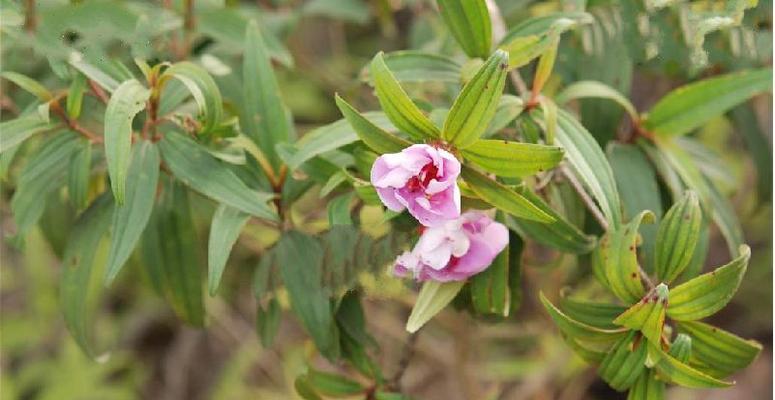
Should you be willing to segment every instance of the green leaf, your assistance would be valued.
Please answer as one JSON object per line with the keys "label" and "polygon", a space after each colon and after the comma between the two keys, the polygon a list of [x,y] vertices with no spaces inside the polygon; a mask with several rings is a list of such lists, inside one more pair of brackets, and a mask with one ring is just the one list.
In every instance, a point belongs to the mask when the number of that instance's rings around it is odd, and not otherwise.
{"label": "green leaf", "polygon": [[575,26],[592,22],[594,18],[589,14],[584,12],[563,12],[527,19],[510,30],[501,41],[499,47],[509,53],[509,69],[518,68],[527,64],[542,54],[557,41],[562,33]]}
{"label": "green leaf", "polygon": [[754,340],[745,340],[731,333],[705,323],[697,321],[684,321],[677,324],[678,330],[690,335],[692,339],[692,363],[701,364],[696,367],[717,378],[723,378],[750,365],[762,350],[762,345]]}
{"label": "green leaf", "polygon": [[655,371],[650,369],[646,372],[641,374],[637,381],[635,383],[630,389],[628,395],[627,400],[665,400],[665,383],[657,379]]}
{"label": "green leaf", "polygon": [[21,239],[38,221],[42,215],[45,207],[45,200],[50,193],[62,187],[68,170],[67,164],[71,157],[79,148],[79,137],[72,131],[63,131],[53,136],[29,159],[21,172],[16,189],[11,201],[11,208],[16,226],[16,236]]}
{"label": "green leaf", "polygon": [[[662,201],[660,195],[660,190],[654,168],[642,151],[636,145],[628,144],[611,143],[607,148],[607,156],[615,177],[616,185],[622,201],[625,220],[630,220],[644,210],[651,210],[659,220],[663,213]],[[643,239],[639,251],[643,261],[642,265],[647,272],[653,269],[655,256],[656,238],[658,225],[645,225],[640,227],[640,233]]]}
{"label": "green leaf", "polygon": [[342,376],[321,371],[310,368],[307,373],[307,378],[310,385],[319,393],[328,396],[336,397],[356,395],[362,393],[365,389],[357,382],[349,379]]}
{"label": "green leaf", "polygon": [[485,138],[492,136],[508,126],[513,121],[524,112],[524,101],[519,97],[508,94],[503,94],[500,99],[494,115],[483,136]]}
{"label": "green leaf", "polygon": [[115,92],[120,85],[118,81],[117,81],[101,68],[92,64],[91,64],[83,59],[83,55],[77,52],[72,52],[67,62],[83,74],[88,78],[96,83],[101,87],[111,93]]}
{"label": "green leaf", "polygon": [[[514,315],[519,309],[522,303],[523,292],[522,287],[522,258],[525,245],[521,237],[513,231],[509,230],[508,260],[508,271],[509,303],[509,314]],[[503,219],[505,220],[505,215]]]}
{"label": "green leaf", "polygon": [[175,64],[166,70],[160,79],[165,82],[170,78],[174,78],[181,82],[189,91],[196,102],[197,103],[203,124],[201,133],[210,133],[221,121],[223,113],[221,93],[212,77],[201,67],[188,61],[184,61]]}
{"label": "green leaf", "polygon": [[669,293],[668,288],[665,284],[659,284],[638,302],[626,310],[613,321],[616,324],[636,331],[640,331],[648,340],[657,345],[661,343],[663,329],[665,321],[665,314],[667,306]]}
{"label": "green leaf", "polygon": [[75,75],[68,91],[66,102],[66,111],[68,116],[72,119],[77,120],[81,113],[83,98],[87,81],[86,76],[80,73],[75,73]]}
{"label": "green leaf", "polygon": [[639,267],[636,250],[638,239],[638,230],[641,222],[653,222],[655,216],[649,211],[643,211],[629,223],[613,231],[609,231],[600,241],[600,251],[606,286],[619,298],[627,304],[637,303],[645,294]]}
{"label": "green leaf", "polygon": [[579,24],[588,24],[594,22],[594,18],[590,13],[578,12],[558,12],[531,18],[524,20],[509,30],[501,41],[501,45],[507,44],[516,38],[534,35],[544,36],[549,34],[554,27],[561,26],[565,26],[569,27]]}
{"label": "green leaf", "polygon": [[349,192],[336,197],[329,201],[328,206],[328,220],[330,226],[339,225],[352,225],[352,219],[350,213],[350,206],[354,192]]}
{"label": "green leaf", "polygon": [[284,234],[276,246],[276,260],[279,266],[285,286],[288,291],[291,307],[323,355],[330,359],[335,359],[339,352],[337,336],[337,332],[329,302],[330,293],[322,285],[322,263],[323,251],[320,243],[312,237],[296,231],[291,231]]}
{"label": "green leaf", "polygon": [[744,276],[750,257],[750,247],[743,245],[740,249],[740,255],[729,263],[710,272],[690,280],[676,287],[671,290],[670,303],[666,314],[671,318],[678,321],[689,321],[698,320],[714,314],[725,306],[732,298]]}
{"label": "green leaf", "polygon": [[[343,119],[333,123],[316,128],[303,136],[295,145],[298,149],[290,158],[285,160],[286,164],[292,169],[297,169],[305,162],[321,154],[331,151],[359,140],[359,136],[355,132],[347,120]],[[381,112],[365,112],[360,115],[380,129],[391,133],[396,132],[396,128],[392,124],[385,114]]]}
{"label": "green leaf", "polygon": [[645,127],[657,135],[665,137],[683,135],[703,125],[713,118],[726,112],[757,94],[771,89],[772,83],[772,68],[765,68],[732,73],[702,80],[677,88],[664,97],[652,107],[645,121]]}
{"label": "green leaf", "polygon": [[733,383],[721,381],[693,368],[686,364],[679,361],[656,346],[649,344],[649,358],[656,359],[655,368],[661,378],[666,381],[686,387],[693,388],[718,388],[729,387]]}
{"label": "green leaf", "polygon": [[12,82],[21,88],[37,97],[40,101],[45,102],[51,100],[53,96],[49,90],[48,90],[42,85],[33,79],[17,72],[9,71],[0,72],[0,76]]}
{"label": "green leaf", "polygon": [[731,115],[737,130],[742,135],[747,149],[753,160],[756,167],[757,187],[757,194],[760,202],[767,202],[771,200],[772,196],[773,168],[773,161],[772,150],[766,135],[759,123],[753,108],[750,104],[744,104],[732,110]]}
{"label": "green leaf", "polygon": [[62,278],[60,285],[60,302],[66,326],[77,343],[88,356],[95,359],[101,355],[95,343],[95,331],[93,327],[94,314],[98,308],[99,291],[102,277],[98,260],[98,250],[100,242],[107,232],[111,219],[113,204],[112,198],[106,194],[97,198],[79,217],[72,229],[63,258]]}
{"label": "green leaf", "polygon": [[587,235],[582,231],[553,209],[538,196],[527,188],[517,189],[517,192],[522,195],[529,201],[554,219],[552,222],[538,222],[520,218],[506,219],[507,225],[511,228],[532,239],[542,244],[567,252],[578,254],[582,254],[587,253],[595,247],[596,241],[594,236]]}
{"label": "green leaf", "polygon": [[540,222],[549,223],[554,221],[554,218],[528,199],[517,192],[477,171],[469,167],[463,166],[461,172],[461,176],[468,185],[470,189],[478,195],[481,199],[503,211],[517,217]]}
{"label": "green leaf", "polygon": [[417,299],[406,324],[406,330],[411,333],[418,331],[421,327],[437,314],[452,301],[462,288],[465,282],[463,281],[439,282],[435,281],[426,281],[421,288]]}
{"label": "green leaf", "polygon": [[[461,76],[461,65],[453,59],[441,55],[412,50],[403,50],[384,54],[383,59],[388,68],[399,82],[443,82],[456,83],[460,82]],[[361,79],[367,81],[373,85],[374,79],[369,73],[369,69],[365,67],[361,73]]]}
{"label": "green leaf", "polygon": [[558,116],[557,143],[565,149],[566,158],[599,205],[609,224],[611,229],[617,229],[621,224],[621,204],[612,170],[604,154],[591,134],[573,117],[561,109]]}
{"label": "green leaf", "polygon": [[187,323],[197,327],[203,326],[205,321],[205,312],[203,300],[202,279],[203,259],[192,219],[188,192],[183,186],[173,180],[166,180],[158,206],[154,208],[151,219],[143,233],[140,250],[144,266],[156,289],[170,304],[176,315]]}
{"label": "green leaf", "polygon": [[471,296],[471,302],[476,312],[483,315],[492,314],[504,317],[508,317],[511,310],[510,303],[510,299],[511,295],[509,282],[511,273],[509,263],[509,246],[496,256],[491,265],[481,272],[475,275],[469,280]]}
{"label": "green leaf", "polygon": [[209,233],[208,250],[208,288],[210,296],[214,296],[219,286],[222,275],[233,246],[236,242],[242,229],[249,219],[249,215],[239,210],[223,204],[220,204],[214,213]]}
{"label": "green leaf", "polygon": [[257,308],[256,324],[256,328],[261,340],[262,345],[265,349],[271,347],[278,331],[281,319],[281,311],[279,303],[274,297],[269,300],[266,310],[259,304]]}
{"label": "green leaf", "polygon": [[132,158],[127,181],[127,201],[124,205],[115,207],[112,225],[112,234],[110,251],[104,281],[107,286],[112,282],[128,259],[139,240],[151,216],[155,201],[159,174],[160,158],[158,149],[155,144],[148,141],[142,140],[134,146]]}
{"label": "green leaf", "polygon": [[275,169],[279,166],[279,160],[275,152],[275,147],[277,143],[285,142],[289,140],[291,129],[280,94],[279,87],[272,68],[269,53],[255,21],[251,20],[248,24],[245,36],[245,52],[243,62],[243,83],[244,114],[240,120],[245,133],[256,143]]}
{"label": "green leaf", "polygon": [[294,388],[296,392],[302,399],[307,400],[323,400],[314,390],[309,382],[307,374],[296,377],[294,384]]}
{"label": "green leaf", "polygon": [[[693,342],[690,336],[682,333],[679,333],[669,347],[668,354],[673,357],[677,360],[683,363],[687,363],[692,353],[693,347]],[[656,346],[661,344],[655,343]]]}
{"label": "green leaf", "polygon": [[608,353],[602,362],[598,370],[599,376],[613,388],[618,391],[623,391],[628,389],[635,384],[641,374],[646,371],[645,364],[647,356],[647,345],[637,340],[638,333],[634,331],[630,331],[628,335],[620,339]]}
{"label": "green leaf", "polygon": [[150,95],[150,91],[141,85],[137,80],[132,79],[124,82],[116,88],[107,105],[104,118],[104,133],[105,155],[113,193],[117,203],[120,205],[124,203],[127,174],[129,168],[131,153],[132,122],[136,114],[145,109],[147,101]]}
{"label": "green leaf", "polygon": [[230,170],[218,161],[206,150],[188,137],[170,130],[159,143],[164,161],[174,175],[184,183],[199,192],[219,202],[257,217],[274,221],[278,219],[276,212],[266,204],[272,195],[251,190]]}
{"label": "green leaf", "polygon": [[340,97],[336,94],[335,97],[336,103],[344,117],[348,121],[359,138],[367,145],[379,154],[390,153],[396,153],[412,145],[412,143],[393,135],[383,130],[367,119]]}
{"label": "green leaf", "polygon": [[399,130],[406,133],[415,140],[422,140],[428,138],[436,138],[440,136],[439,130],[417,106],[410,98],[398,82],[384,61],[382,51],[374,57],[371,63],[370,71],[375,83],[376,94],[383,110],[388,117]]}
{"label": "green leaf", "polygon": [[504,177],[524,177],[548,170],[558,165],[563,158],[564,151],[559,147],[509,141],[481,139],[462,151],[463,156],[488,172]]}
{"label": "green leaf", "polygon": [[656,262],[655,267],[657,279],[662,282],[670,283],[680,275],[691,262],[700,236],[700,230],[702,222],[702,213],[696,193],[688,191],[682,199],[670,208],[661,223],[656,238]]}
{"label": "green leaf", "polygon": [[343,21],[350,21],[361,24],[367,23],[371,18],[368,4],[357,0],[312,0],[305,3],[301,8],[303,15],[316,16],[324,16]]}
{"label": "green leaf", "polygon": [[612,329],[605,329],[586,324],[573,319],[568,316],[556,307],[544,296],[543,292],[539,292],[539,297],[543,305],[558,328],[564,335],[574,339],[588,342],[606,344],[612,344],[624,336],[628,330],[620,328]]}
{"label": "green leaf", "polygon": [[40,116],[36,112],[11,120],[0,122],[0,154],[15,148],[23,142],[34,135],[51,129],[56,126]]}
{"label": "green leaf", "polygon": [[68,193],[71,203],[76,210],[84,210],[88,204],[89,180],[91,171],[92,153],[92,145],[87,141],[83,140],[81,144],[81,148],[71,156],[68,169]]}
{"label": "green leaf", "polygon": [[437,4],[442,17],[446,25],[466,54],[472,58],[486,58],[490,53],[492,42],[492,32],[491,21],[485,0],[437,0]]}
{"label": "green leaf", "polygon": [[591,326],[603,329],[616,329],[619,327],[612,321],[618,316],[627,310],[626,308],[615,304],[600,303],[596,303],[572,299],[568,297],[562,297],[560,304],[562,310],[568,317]]}
{"label": "green leaf", "polygon": [[734,207],[728,198],[720,193],[718,189],[713,182],[704,177],[705,184],[709,190],[709,201],[711,205],[711,216],[714,222],[719,228],[727,244],[729,252],[732,256],[740,254],[738,251],[744,240],[742,228],[735,212]]}
{"label": "green leaf", "polygon": [[546,49],[542,52],[534,74],[532,93],[540,93],[544,85],[550,76],[556,59],[560,40],[560,34],[550,35],[550,42]]}
{"label": "green leaf", "polygon": [[639,116],[633,104],[621,93],[612,87],[602,82],[596,81],[577,81],[568,86],[564,89],[555,97],[555,101],[559,104],[563,104],[575,99],[592,98],[599,98],[611,100],[620,105],[628,114],[633,121],[638,121]]}
{"label": "green leaf", "polygon": [[479,69],[474,77],[466,83],[461,92],[455,100],[445,120],[442,132],[443,138],[461,149],[470,146],[480,138],[493,118],[505,85],[506,72],[508,61],[508,53],[501,50],[496,50]]}

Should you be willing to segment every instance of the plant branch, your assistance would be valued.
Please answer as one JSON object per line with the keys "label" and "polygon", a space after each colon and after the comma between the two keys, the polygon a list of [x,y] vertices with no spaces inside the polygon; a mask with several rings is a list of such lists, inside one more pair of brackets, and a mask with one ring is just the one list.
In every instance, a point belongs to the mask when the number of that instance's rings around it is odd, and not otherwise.
{"label": "plant branch", "polygon": [[401,392],[401,380],[407,369],[414,354],[416,345],[420,331],[419,330],[410,334],[404,347],[402,356],[399,362],[398,369],[390,380],[388,385],[395,390]]}
{"label": "plant branch", "polygon": [[564,164],[559,169],[564,177],[566,178],[573,188],[579,195],[586,207],[604,230],[609,231],[609,225],[602,213],[592,198],[590,197],[576,177]]}
{"label": "plant branch", "polygon": [[51,101],[50,106],[50,110],[64,122],[70,129],[79,134],[83,136],[93,143],[100,143],[104,140],[102,137],[95,134],[79,124],[78,124],[77,120],[69,118],[65,112],[62,108],[59,103],[59,98],[56,98]]}
{"label": "plant branch", "polygon": [[88,83],[90,88],[93,95],[101,101],[102,103],[107,105],[109,101],[109,97],[105,92],[100,86],[96,84],[96,82],[90,79],[89,78]]}

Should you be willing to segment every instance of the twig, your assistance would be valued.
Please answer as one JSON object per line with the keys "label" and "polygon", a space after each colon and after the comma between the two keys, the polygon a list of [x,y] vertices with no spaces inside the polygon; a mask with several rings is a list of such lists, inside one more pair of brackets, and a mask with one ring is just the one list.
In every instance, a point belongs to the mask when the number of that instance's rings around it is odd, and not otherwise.
{"label": "twig", "polygon": [[389,386],[400,392],[401,390],[401,380],[407,369],[415,351],[415,348],[420,331],[418,330],[409,336],[403,350],[403,354],[399,362],[398,369],[390,381]]}
{"label": "twig", "polygon": [[88,83],[92,93],[96,97],[104,104],[108,104],[109,100],[109,97],[105,92],[100,86],[96,84],[96,82],[90,79],[89,78]]}
{"label": "twig", "polygon": [[579,195],[584,204],[604,230],[608,231],[609,227],[608,223],[600,210],[594,201],[586,192],[576,177],[565,165],[560,167],[561,174],[566,178],[573,188]]}
{"label": "twig", "polygon": [[26,0],[25,5],[25,17],[24,26],[25,30],[32,33],[36,30],[37,23],[36,10],[36,0]]}
{"label": "twig", "polygon": [[79,124],[76,120],[69,118],[62,108],[59,104],[59,100],[60,99],[56,98],[50,102],[50,110],[62,120],[70,129],[79,134],[87,138],[90,142],[95,143],[100,143],[104,140],[102,137],[95,134]]}

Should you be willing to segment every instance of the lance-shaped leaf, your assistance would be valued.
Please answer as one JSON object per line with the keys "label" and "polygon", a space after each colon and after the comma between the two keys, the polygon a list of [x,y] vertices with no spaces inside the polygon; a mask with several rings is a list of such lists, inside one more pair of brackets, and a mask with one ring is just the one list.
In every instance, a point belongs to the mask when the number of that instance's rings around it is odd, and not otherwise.
{"label": "lance-shaped leaf", "polygon": [[[473,276],[470,280],[470,284],[471,302],[476,312],[483,315],[492,314],[504,317],[508,316],[511,309],[510,304],[510,277],[511,271],[509,267],[509,245],[503,251],[496,256],[491,265],[481,272]],[[497,219],[502,220],[502,215]]]}
{"label": "lance-shaped leaf", "polygon": [[117,81],[100,67],[89,63],[83,59],[83,54],[73,51],[68,58],[68,63],[104,89],[111,93],[115,92],[119,86],[119,82]]}
{"label": "lance-shaped leaf", "polygon": [[465,158],[473,162],[486,171],[504,177],[523,177],[548,170],[559,164],[563,157],[564,152],[560,147],[510,141],[481,139],[462,151]]}
{"label": "lance-shaped leaf", "polygon": [[633,104],[621,93],[614,88],[602,82],[589,80],[591,81],[577,81],[568,86],[564,89],[556,96],[555,100],[559,105],[575,99],[592,98],[599,98],[611,100],[620,105],[628,114],[633,121],[637,121],[639,116]]}
{"label": "lance-shaped leaf", "polygon": [[37,97],[41,102],[46,102],[52,99],[52,95],[51,92],[38,82],[28,76],[12,71],[5,71],[0,74],[0,76],[12,82],[21,88]]}
{"label": "lance-shaped leaf", "polygon": [[466,54],[472,58],[484,58],[489,55],[492,44],[492,30],[490,18],[485,0],[437,0],[437,4],[440,12],[445,23]]}
{"label": "lance-shaped leaf", "polygon": [[633,386],[629,389],[627,400],[664,400],[665,396],[665,383],[657,379],[655,370],[650,369],[641,374],[641,375]]}
{"label": "lance-shaped leaf", "polygon": [[438,129],[407,95],[385,63],[382,51],[373,58],[370,69],[375,85],[376,93],[383,111],[399,130],[406,133],[416,140],[439,137],[440,133]]}
{"label": "lance-shaped leaf", "polygon": [[507,218],[506,222],[509,227],[542,244],[564,251],[577,254],[586,254],[595,247],[596,241],[595,237],[586,234],[553,209],[538,196],[527,188],[523,187],[515,190],[544,212],[555,219],[549,223],[533,221],[521,218]]}
{"label": "lance-shaped leaf", "polygon": [[75,75],[68,91],[66,102],[66,107],[67,115],[72,119],[78,119],[81,113],[83,98],[87,81],[85,75],[76,72]]}
{"label": "lance-shaped leaf", "polygon": [[656,262],[655,267],[657,279],[663,282],[670,283],[682,273],[692,260],[700,235],[700,230],[702,222],[702,213],[696,193],[688,191],[682,199],[671,207],[661,222],[656,238]]}
{"label": "lance-shaped leaf", "polygon": [[328,206],[328,216],[329,226],[342,225],[352,225],[352,219],[350,213],[350,206],[354,192],[348,192],[330,200]]}
{"label": "lance-shaped leaf", "polygon": [[655,368],[660,378],[668,382],[682,386],[692,388],[721,388],[731,386],[732,383],[719,380],[708,375],[680,361],[674,357],[666,353],[658,346],[653,345],[649,343],[648,347],[649,358],[655,361]]}
{"label": "lance-shaped leaf", "polygon": [[541,291],[539,295],[541,302],[560,331],[565,335],[574,339],[592,343],[612,344],[627,334],[627,330],[622,328],[612,329],[604,329],[583,323],[573,319],[568,316],[552,304]]}
{"label": "lance-shaped leaf", "polygon": [[245,52],[243,62],[243,114],[240,121],[246,135],[254,141],[275,168],[279,165],[279,160],[275,152],[275,147],[277,143],[288,141],[291,129],[284,105],[281,98],[278,84],[273,71],[268,50],[256,22],[252,20],[248,23],[245,38]]}
{"label": "lance-shaped leaf", "polygon": [[696,364],[697,368],[717,378],[723,378],[750,365],[762,350],[762,345],[754,340],[746,340],[738,336],[708,324],[697,321],[678,322],[678,330],[692,336],[692,364]]}
{"label": "lance-shaped leaf", "polygon": [[[460,82],[461,76],[461,65],[453,59],[437,54],[411,50],[405,50],[388,53],[383,55],[384,61],[397,80],[401,82],[445,82],[456,83]],[[370,73],[368,68],[364,68],[361,73],[361,79],[369,82],[372,86],[374,81]]]}
{"label": "lance-shaped leaf", "polygon": [[768,136],[760,125],[752,104],[748,103],[737,107],[730,113],[735,125],[736,131],[741,133],[746,147],[754,162],[756,168],[757,186],[757,195],[760,202],[768,202],[772,196],[773,174],[773,156],[771,147],[769,143]]}
{"label": "lance-shaped leaf", "polygon": [[461,92],[455,100],[446,118],[442,131],[443,138],[461,149],[470,146],[480,138],[487,128],[494,115],[505,84],[505,79],[508,60],[508,53],[497,49],[484,63],[473,78],[464,86]]}
{"label": "lance-shaped leaf", "polygon": [[706,79],[677,88],[664,97],[652,107],[646,118],[645,127],[659,136],[676,136],[685,134],[703,125],[713,118],[726,112],[757,94],[769,90],[772,85],[772,68],[764,68],[733,73]]}
{"label": "lance-shaped leaf", "polygon": [[278,300],[272,296],[265,309],[260,303],[257,307],[256,324],[256,330],[260,337],[262,346],[265,348],[271,347],[278,331],[281,319],[282,313]]}
{"label": "lance-shaped leaf", "polygon": [[64,318],[65,324],[78,345],[88,356],[95,359],[99,357],[102,350],[98,350],[95,341],[95,333],[92,325],[94,314],[98,307],[99,292],[102,287],[100,283],[102,277],[100,264],[97,259],[100,241],[107,232],[111,219],[113,201],[109,195],[104,195],[97,198],[79,217],[72,229],[63,258],[62,278],[60,285],[60,304]]}
{"label": "lance-shaped leaf", "polygon": [[[644,210],[651,210],[659,220],[663,214],[663,209],[658,182],[654,167],[641,150],[636,145],[612,143],[607,148],[607,156],[615,177],[616,183],[622,202],[625,220],[630,220]],[[639,254],[643,260],[642,265],[647,272],[653,270],[658,225],[646,225],[639,228],[643,240],[639,249]]]}
{"label": "lance-shaped leaf", "polygon": [[111,244],[104,284],[109,285],[117,275],[132,253],[142,234],[151,216],[155,200],[159,173],[160,156],[156,145],[144,140],[134,146],[132,158],[127,183],[127,200],[124,205],[116,207],[113,218]]}
{"label": "lance-shaped leaf", "polygon": [[322,272],[323,250],[319,242],[312,237],[296,231],[292,231],[284,234],[277,245],[276,250],[276,261],[279,266],[285,286],[288,291],[292,308],[315,343],[316,347],[328,358],[333,359],[339,354],[339,348],[336,328],[329,300],[330,293],[322,284]]}
{"label": "lance-shaped leaf", "polygon": [[187,323],[197,327],[204,326],[205,318],[202,284],[203,255],[197,241],[196,232],[190,210],[189,194],[186,188],[176,181],[169,179],[163,190],[159,205],[155,207],[151,219],[142,235],[141,254],[144,266],[155,288],[168,302],[177,316]]}
{"label": "lance-shaped leaf", "polygon": [[249,215],[239,210],[221,203],[214,213],[210,229],[208,245],[208,288],[210,296],[214,296],[219,286],[220,281],[230,253],[233,246],[237,240],[242,229],[249,219]]}
{"label": "lance-shaped leaf", "polygon": [[461,172],[461,176],[468,185],[470,189],[478,195],[483,200],[501,210],[514,216],[540,222],[548,223],[554,221],[552,217],[522,195],[504,185],[469,167],[463,166]]}
{"label": "lance-shaped leaf", "polygon": [[[319,127],[307,133],[294,144],[298,150],[294,152],[292,156],[284,160],[291,170],[299,167],[307,161],[317,156],[355,142],[359,140],[359,136],[355,132],[352,127],[346,119],[342,119],[330,124]],[[383,112],[365,112],[360,115],[379,128],[390,133],[394,133],[398,131]],[[278,149],[284,146],[291,146],[287,144],[281,144]]]}
{"label": "lance-shaped leaf", "polygon": [[613,323],[614,319],[621,314],[626,311],[625,307],[614,304],[600,303],[596,303],[578,300],[567,297],[562,297],[560,304],[563,312],[570,317],[583,323],[603,329],[618,329],[617,325]]}
{"label": "lance-shaped leaf", "polygon": [[89,178],[90,178],[92,157],[92,147],[90,141],[82,140],[80,144],[80,149],[71,156],[68,168],[68,195],[73,206],[79,211],[85,209],[88,204]]}
{"label": "lance-shaped leaf", "polygon": [[350,124],[357,135],[363,142],[379,154],[390,153],[396,153],[412,145],[412,143],[386,132],[363,116],[337,94],[335,97],[336,103],[345,118]]}
{"label": "lance-shaped leaf", "polygon": [[670,295],[670,303],[666,314],[671,318],[680,321],[689,321],[698,320],[714,314],[725,306],[730,301],[740,284],[747,268],[750,257],[750,247],[743,245],[740,249],[740,255],[729,263],[710,272],[699,276],[684,283],[672,289]]}
{"label": "lance-shaped leaf", "polygon": [[630,388],[646,370],[647,344],[638,338],[639,333],[631,330],[628,335],[622,338],[616,343],[603,360],[598,370],[599,376],[613,388],[618,391],[623,391]]}
{"label": "lance-shaped leaf", "polygon": [[206,70],[199,66],[191,62],[184,61],[175,64],[166,70],[160,79],[164,82],[171,77],[176,79],[182,83],[187,88],[198,105],[199,111],[203,120],[202,132],[207,133],[214,129],[221,121],[223,112],[222,99],[220,91],[216,83]]}
{"label": "lance-shaped leaf", "polygon": [[482,138],[487,138],[492,136],[508,126],[513,121],[523,113],[524,109],[524,101],[519,97],[513,95],[505,94],[500,98],[494,115]]}
{"label": "lance-shaped leaf", "polygon": [[34,135],[51,129],[56,126],[36,113],[31,113],[9,121],[0,122],[0,154],[15,148],[23,142]]}
{"label": "lance-shaped leaf", "polygon": [[603,271],[607,285],[612,292],[623,301],[630,304],[637,302],[646,294],[641,278],[636,249],[638,241],[638,230],[641,222],[653,223],[654,215],[649,211],[643,211],[629,223],[617,229],[606,234],[600,241],[600,253]]}
{"label": "lance-shaped leaf", "polygon": [[593,17],[589,14],[584,12],[561,12],[528,19],[515,26],[505,35],[498,47],[509,52],[509,69],[517,68],[527,64],[545,52],[560,36],[564,32],[580,24],[585,24],[594,21]]}
{"label": "lance-shaped leaf", "polygon": [[344,397],[351,396],[362,393],[365,389],[357,382],[342,376],[321,371],[310,368],[307,373],[307,379],[310,385],[319,393],[327,396],[338,397]]}
{"label": "lance-shaped leaf", "polygon": [[419,329],[451,302],[462,288],[465,282],[463,281],[440,282],[432,281],[428,281],[423,284],[418,295],[417,299],[406,324],[406,330],[411,333],[415,333]]}
{"label": "lance-shaped leaf", "polygon": [[665,316],[668,300],[668,287],[664,284],[659,284],[638,302],[616,318],[613,322],[618,325],[626,327],[636,331],[640,331],[647,339],[656,344],[661,342],[662,333],[665,321]]}
{"label": "lance-shaped leaf", "polygon": [[621,204],[612,170],[603,152],[592,135],[572,116],[563,110],[559,110],[556,142],[566,150],[566,157],[576,173],[594,197],[609,223],[611,229],[617,229],[621,223]]}
{"label": "lance-shaped leaf", "polygon": [[163,158],[166,164],[175,176],[188,186],[217,201],[257,217],[272,220],[277,220],[276,212],[265,203],[272,197],[268,194],[254,191],[249,188],[230,170],[218,161],[205,149],[189,138],[174,131],[166,132],[163,139],[159,143]]}
{"label": "lance-shaped leaf", "polygon": [[123,82],[115,91],[106,106],[104,121],[104,133],[105,155],[113,193],[116,200],[119,205],[123,204],[125,195],[126,180],[130,162],[131,148],[132,122],[136,114],[143,110],[150,95],[150,91],[134,79]]}

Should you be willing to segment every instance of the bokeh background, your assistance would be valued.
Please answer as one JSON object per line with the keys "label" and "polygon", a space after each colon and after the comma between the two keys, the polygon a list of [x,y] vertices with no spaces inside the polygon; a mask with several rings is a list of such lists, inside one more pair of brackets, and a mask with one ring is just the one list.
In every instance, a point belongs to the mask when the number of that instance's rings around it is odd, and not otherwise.
{"label": "bokeh background", "polygon": [[[262,250],[275,239],[261,225],[248,226],[233,251],[220,296],[207,299],[208,325],[203,331],[184,326],[141,279],[120,279],[105,295],[97,323],[101,338],[114,343],[114,351],[99,364],[84,356],[66,331],[58,305],[59,260],[71,211],[65,201],[48,201],[42,223],[19,244],[9,206],[18,170],[24,162],[23,152],[12,162],[3,159],[0,216],[2,263],[0,274],[0,395],[1,399],[294,399],[293,381],[314,351],[294,316],[284,313],[275,346],[263,349],[255,333],[255,301],[249,283]],[[226,97],[235,89],[226,72],[239,62],[242,33],[233,22],[256,17],[271,35],[283,99],[294,115],[298,133],[341,118],[332,99],[335,92],[344,93],[362,109],[377,109],[376,101],[360,78],[361,70],[378,50],[421,49],[452,54],[457,51],[430,0],[280,0],[236,1],[196,0],[192,30],[148,41],[135,28],[140,17],[160,24],[184,14],[186,1],[34,1],[36,20],[24,19],[29,2],[1,0],[0,11],[1,69],[22,72],[54,87],[60,84],[46,55],[58,49],[41,45],[41,39],[131,64],[131,57],[139,54],[151,60],[192,58],[214,73]],[[538,290],[555,294],[569,286],[584,288],[590,282],[587,262],[530,245],[524,257],[522,308],[513,318],[496,323],[475,319],[466,313],[446,310],[424,329],[409,351],[403,326],[417,292],[385,274],[362,276],[369,329],[380,345],[376,357],[388,375],[397,370],[402,359],[412,355],[403,380],[405,391],[419,399],[622,399],[565,346],[537,300]],[[695,65],[696,45],[681,30],[681,7],[702,11],[720,7],[713,1],[686,2],[657,11],[643,36],[633,37],[627,13],[630,1],[586,1],[596,22],[564,37],[556,70],[547,87],[548,92],[579,79],[600,79],[619,89],[642,111],[674,87],[690,80],[751,66],[772,65],[772,4],[767,0],[747,11],[736,50],[729,32],[708,34],[703,45],[710,57],[706,66]],[[725,390],[704,391],[670,388],[669,399],[768,399],[772,397],[772,96],[760,96],[745,105],[749,118],[737,121],[733,113],[717,119],[693,134],[713,151],[705,166],[731,200],[752,250],[751,262],[738,294],[711,322],[738,335],[760,341],[765,347],[757,361],[734,377],[738,386]],[[579,107],[584,124],[602,143],[629,130],[619,111],[599,102],[586,102]],[[497,0],[508,27],[530,17],[584,5],[584,1]],[[325,207],[313,191],[293,211],[310,231],[326,229]],[[0,97],[3,119],[12,117],[29,97],[4,81]],[[730,258],[723,239],[714,226],[706,268],[724,264]],[[201,243],[205,243],[212,206],[202,198],[195,198],[193,206]],[[360,211],[375,236],[386,234],[379,209],[367,207]],[[29,24],[39,39],[12,33]],[[652,55],[639,58],[631,56],[634,46]],[[312,361],[324,369],[336,368],[316,358]],[[424,96],[433,96],[425,88],[410,88]]]}

